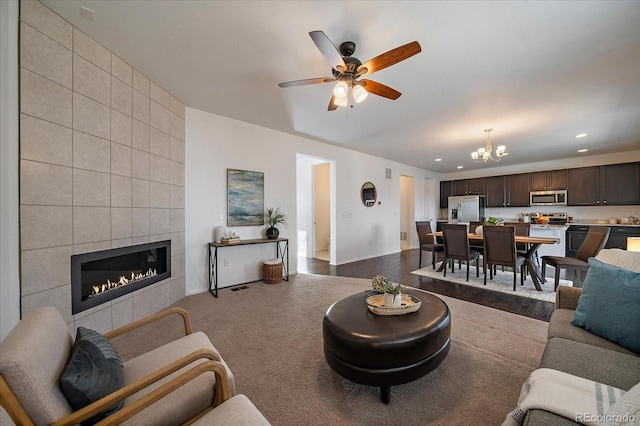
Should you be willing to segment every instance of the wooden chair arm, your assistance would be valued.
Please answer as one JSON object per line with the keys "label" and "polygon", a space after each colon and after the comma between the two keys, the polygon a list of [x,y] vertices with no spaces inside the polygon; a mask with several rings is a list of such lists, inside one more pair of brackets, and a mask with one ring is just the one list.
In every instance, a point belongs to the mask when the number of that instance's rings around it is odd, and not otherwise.
{"label": "wooden chair arm", "polygon": [[33,426],[33,423],[9,387],[4,377],[0,375],[0,404],[5,410],[11,419],[16,425],[25,426]]}
{"label": "wooden chair arm", "polygon": [[207,361],[207,362],[199,364],[128,405],[98,423],[97,426],[118,425],[134,416],[136,414],[158,401],[205,372],[213,371],[216,377],[214,398],[211,406],[194,416],[188,423],[201,417],[205,414],[231,397],[226,370],[224,366],[219,362],[215,361]]}
{"label": "wooden chair arm", "polygon": [[104,334],[107,339],[111,339],[140,327],[172,314],[178,314],[182,316],[185,329],[185,335],[191,334],[193,332],[188,312],[182,308],[176,307],[172,307],[159,312],[130,324]]}
{"label": "wooden chair arm", "polygon": [[[213,361],[220,362],[220,357],[215,353],[209,349],[200,349],[182,357],[160,369],[155,371],[132,383],[67,416],[54,422],[51,426],[74,425],[78,424],[91,417],[158,381],[199,359],[206,359]],[[216,393],[218,389],[217,379],[216,381]],[[165,384],[157,388],[159,389],[167,385]],[[228,389],[228,379],[225,382]],[[128,408],[123,406],[122,411]],[[224,396],[224,389],[221,390]]]}

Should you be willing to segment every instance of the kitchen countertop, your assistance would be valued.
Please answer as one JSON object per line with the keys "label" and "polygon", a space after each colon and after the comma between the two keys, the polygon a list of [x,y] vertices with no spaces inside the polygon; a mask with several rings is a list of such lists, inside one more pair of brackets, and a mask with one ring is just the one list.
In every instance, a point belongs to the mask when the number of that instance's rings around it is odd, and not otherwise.
{"label": "kitchen countertop", "polygon": [[583,226],[618,226],[629,227],[633,227],[635,228],[640,227],[640,224],[632,225],[634,224],[611,224],[607,222],[608,223],[587,222],[574,222],[566,225]]}
{"label": "kitchen countertop", "polygon": [[[573,221],[575,222],[571,223],[567,223],[566,225],[547,225],[531,224],[531,227],[540,229],[543,228],[563,228],[567,229],[570,226],[620,226],[627,227],[640,228],[640,224],[632,225],[634,224],[621,224],[623,223],[618,224],[602,223],[597,223],[596,221],[578,222]],[[447,222],[447,219],[437,219],[436,222]],[[504,220],[508,222],[510,220]],[[513,220],[514,222],[518,220]]]}

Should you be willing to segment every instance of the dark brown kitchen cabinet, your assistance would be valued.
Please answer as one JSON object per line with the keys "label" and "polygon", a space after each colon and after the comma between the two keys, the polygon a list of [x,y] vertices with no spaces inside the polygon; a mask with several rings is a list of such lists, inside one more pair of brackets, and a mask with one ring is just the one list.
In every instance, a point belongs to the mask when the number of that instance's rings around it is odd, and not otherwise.
{"label": "dark brown kitchen cabinet", "polygon": [[[640,228],[628,226],[610,226],[610,233],[605,248],[616,248],[626,250],[627,248],[627,238],[633,236],[640,236]],[[581,245],[585,240],[590,226],[586,225],[571,225],[566,232],[566,247],[565,256],[576,257],[579,249]],[[593,225],[596,226],[608,226],[606,225]]]}
{"label": "dark brown kitchen cabinet", "polygon": [[508,175],[485,178],[485,199],[486,207],[529,207],[530,177],[529,173],[524,174]]}
{"label": "dark brown kitchen cabinet", "polygon": [[471,179],[467,179],[457,180],[453,181],[452,195],[456,196],[467,195],[475,195],[484,194],[484,178],[475,178]]}
{"label": "dark brown kitchen cabinet", "polygon": [[563,170],[559,170],[536,172],[530,173],[530,177],[531,191],[550,190],[562,190],[566,189],[566,176],[567,172],[564,168]]}
{"label": "dark brown kitchen cabinet", "polygon": [[600,166],[591,167],[568,169],[568,182],[567,201],[568,205],[578,206],[583,205],[600,205]]}
{"label": "dark brown kitchen cabinet", "polygon": [[600,184],[601,196],[601,205],[636,205],[640,204],[640,163],[629,163],[601,166]]}
{"label": "dark brown kitchen cabinet", "polygon": [[440,184],[440,207],[441,209],[448,208],[448,197],[452,195],[452,181],[441,181]]}
{"label": "dark brown kitchen cabinet", "polygon": [[636,237],[640,236],[640,228],[636,227],[624,226],[610,226],[610,234],[607,242],[604,248],[617,248],[625,250],[627,249],[627,237]]}
{"label": "dark brown kitchen cabinet", "polygon": [[568,169],[568,205],[588,205],[592,206],[605,205],[635,205],[640,204],[640,162],[617,164],[572,169]]}
{"label": "dark brown kitchen cabinet", "polygon": [[505,206],[505,176],[494,176],[492,177],[488,177],[484,179],[485,189],[485,201],[486,207],[501,207]]}
{"label": "dark brown kitchen cabinet", "polygon": [[525,174],[505,175],[505,203],[507,207],[528,207],[530,202],[529,191],[530,193],[530,175],[526,172]]}

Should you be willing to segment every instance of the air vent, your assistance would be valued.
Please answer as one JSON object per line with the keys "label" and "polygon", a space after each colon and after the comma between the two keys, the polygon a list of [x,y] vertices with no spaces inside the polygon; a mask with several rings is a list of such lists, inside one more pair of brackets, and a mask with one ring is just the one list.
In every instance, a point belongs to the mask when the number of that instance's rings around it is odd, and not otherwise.
{"label": "air vent", "polygon": [[391,179],[391,170],[390,168],[386,168],[385,174],[385,178],[387,179]]}
{"label": "air vent", "polygon": [[401,242],[402,241],[406,241],[407,239],[407,232],[402,232],[401,230],[400,235]]}

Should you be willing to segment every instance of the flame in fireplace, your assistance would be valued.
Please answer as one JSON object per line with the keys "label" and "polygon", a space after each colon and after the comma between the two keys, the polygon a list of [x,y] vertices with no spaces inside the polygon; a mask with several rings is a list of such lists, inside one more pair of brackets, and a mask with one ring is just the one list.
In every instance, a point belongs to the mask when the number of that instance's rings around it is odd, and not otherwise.
{"label": "flame in fireplace", "polygon": [[109,290],[130,284],[144,279],[158,275],[155,269],[150,269],[145,273],[137,273],[132,272],[130,278],[126,278],[125,276],[120,276],[119,280],[113,282],[107,278],[107,283],[92,286],[93,290],[90,297],[103,293]]}

